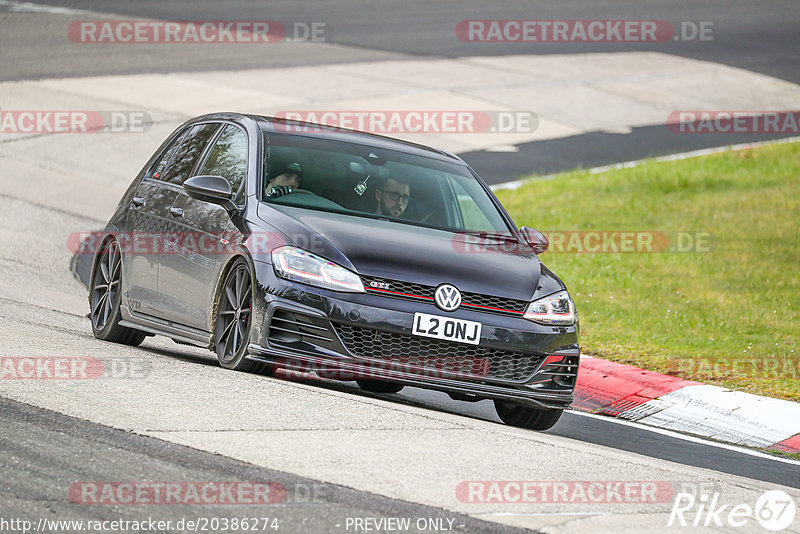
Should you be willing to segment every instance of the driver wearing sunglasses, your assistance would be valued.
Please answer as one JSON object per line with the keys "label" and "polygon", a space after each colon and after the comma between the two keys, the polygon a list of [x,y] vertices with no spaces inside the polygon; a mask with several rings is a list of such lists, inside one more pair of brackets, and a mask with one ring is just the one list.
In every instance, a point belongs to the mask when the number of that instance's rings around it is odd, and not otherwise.
{"label": "driver wearing sunglasses", "polygon": [[409,184],[394,178],[387,178],[384,184],[379,188],[375,190],[375,195],[377,202],[376,214],[396,217],[401,216],[405,211],[408,205],[410,198],[410,188]]}

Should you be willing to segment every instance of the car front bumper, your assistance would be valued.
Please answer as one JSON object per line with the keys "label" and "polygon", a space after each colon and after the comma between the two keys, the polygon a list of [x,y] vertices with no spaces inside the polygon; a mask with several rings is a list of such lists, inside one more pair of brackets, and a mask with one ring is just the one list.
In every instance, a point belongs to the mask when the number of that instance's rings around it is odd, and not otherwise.
{"label": "car front bumper", "polygon": [[[270,264],[255,262],[257,279],[249,358],[293,371],[314,372],[320,376],[342,380],[375,379],[445,392],[456,398],[468,400],[497,399],[538,408],[567,408],[572,401],[579,361],[578,326],[554,327],[539,325],[523,319],[464,309],[450,313],[441,311],[432,304],[363,293],[339,293],[281,279],[276,276]],[[481,322],[482,326],[480,346],[415,336],[411,333],[415,311]]]}

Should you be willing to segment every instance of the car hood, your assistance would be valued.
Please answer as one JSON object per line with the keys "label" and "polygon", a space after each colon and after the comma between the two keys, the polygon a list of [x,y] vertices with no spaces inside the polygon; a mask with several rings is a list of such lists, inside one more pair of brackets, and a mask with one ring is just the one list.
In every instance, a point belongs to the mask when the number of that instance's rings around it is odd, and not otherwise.
{"label": "car hood", "polygon": [[479,246],[477,237],[440,230],[388,221],[312,210],[294,207],[262,204],[258,210],[259,218],[281,231],[287,242],[316,253],[364,275],[418,283],[434,286],[443,283],[451,283],[463,291],[487,294],[529,301],[535,296],[551,293],[562,288],[563,284],[543,266],[528,246],[512,246],[493,241],[479,240],[489,246]]}

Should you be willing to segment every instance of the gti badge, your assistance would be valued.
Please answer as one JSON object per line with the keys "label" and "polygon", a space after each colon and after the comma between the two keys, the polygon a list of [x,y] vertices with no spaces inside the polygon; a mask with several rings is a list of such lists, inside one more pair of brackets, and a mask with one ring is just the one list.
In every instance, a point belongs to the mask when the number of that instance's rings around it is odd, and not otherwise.
{"label": "gti badge", "polygon": [[450,284],[443,284],[438,286],[435,292],[435,304],[441,309],[445,311],[454,311],[460,307],[462,299],[460,291],[454,286]]}

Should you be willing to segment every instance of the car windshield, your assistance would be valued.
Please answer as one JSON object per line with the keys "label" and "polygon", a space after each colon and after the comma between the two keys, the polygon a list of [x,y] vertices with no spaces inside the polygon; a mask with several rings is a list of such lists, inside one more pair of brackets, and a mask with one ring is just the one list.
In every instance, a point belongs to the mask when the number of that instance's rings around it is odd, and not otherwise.
{"label": "car windshield", "polygon": [[449,231],[506,236],[514,235],[486,191],[465,166],[409,153],[314,137],[271,133],[265,135],[265,156],[261,198],[267,203],[340,213],[358,217],[380,218],[399,223],[430,227]]}

